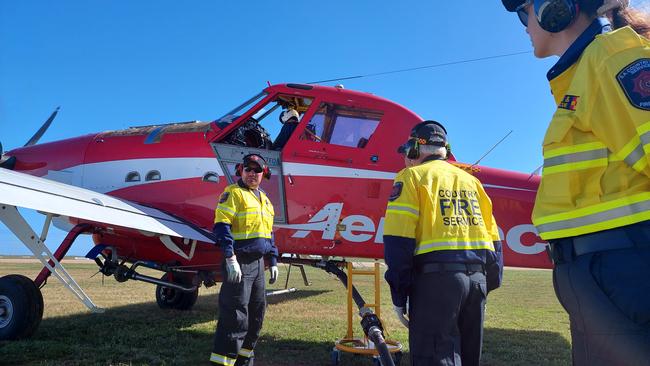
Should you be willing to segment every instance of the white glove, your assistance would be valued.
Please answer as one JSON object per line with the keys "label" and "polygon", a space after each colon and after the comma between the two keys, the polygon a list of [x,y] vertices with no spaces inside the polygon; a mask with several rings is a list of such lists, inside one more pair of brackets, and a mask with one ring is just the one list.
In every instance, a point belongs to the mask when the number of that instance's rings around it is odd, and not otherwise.
{"label": "white glove", "polygon": [[397,306],[394,305],[394,310],[397,317],[403,325],[407,328],[409,327],[409,320],[405,315],[405,307]]}
{"label": "white glove", "polygon": [[241,281],[242,275],[241,269],[239,263],[238,263],[235,255],[232,256],[226,259],[227,273],[227,281],[233,283],[238,283]]}
{"label": "white glove", "polygon": [[278,277],[279,271],[277,266],[271,266],[269,270],[270,270],[270,273],[269,284],[274,284],[276,281]]}

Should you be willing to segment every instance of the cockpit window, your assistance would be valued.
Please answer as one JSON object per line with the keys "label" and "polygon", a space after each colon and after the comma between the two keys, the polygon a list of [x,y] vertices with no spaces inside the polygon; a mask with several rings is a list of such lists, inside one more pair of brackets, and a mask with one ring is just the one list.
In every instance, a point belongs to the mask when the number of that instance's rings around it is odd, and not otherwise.
{"label": "cockpit window", "polygon": [[364,148],[370,140],[384,114],[380,111],[362,110],[333,104],[323,103],[306,126],[300,139],[318,142],[324,142],[336,145],[359,148]]}
{"label": "cockpit window", "polygon": [[216,120],[217,127],[224,128],[236,119],[243,113],[262,99],[267,96],[267,92],[261,92],[248,100],[242,104],[232,110],[220,118]]}
{"label": "cockpit window", "polygon": [[[313,99],[305,96],[300,96],[280,94],[263,105],[259,105],[252,115],[236,129],[222,140],[224,143],[262,149],[266,149],[281,150],[288,141],[299,123],[302,117],[310,107]],[[249,110],[242,110],[237,112],[239,115],[249,113]]]}

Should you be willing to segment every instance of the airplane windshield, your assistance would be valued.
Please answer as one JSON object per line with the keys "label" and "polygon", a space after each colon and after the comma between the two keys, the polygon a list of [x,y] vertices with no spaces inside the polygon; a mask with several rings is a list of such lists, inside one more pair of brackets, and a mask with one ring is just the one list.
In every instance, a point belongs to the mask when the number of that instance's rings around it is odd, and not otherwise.
{"label": "airplane windshield", "polygon": [[267,96],[267,93],[263,91],[256,95],[215,121],[215,122],[219,128],[224,128],[238,118],[242,114],[252,106]]}

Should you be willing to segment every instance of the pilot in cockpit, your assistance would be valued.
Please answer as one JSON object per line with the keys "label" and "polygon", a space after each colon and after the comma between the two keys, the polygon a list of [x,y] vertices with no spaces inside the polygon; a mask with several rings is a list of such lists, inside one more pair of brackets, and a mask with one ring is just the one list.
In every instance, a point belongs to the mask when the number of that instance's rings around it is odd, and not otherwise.
{"label": "pilot in cockpit", "polygon": [[300,119],[300,115],[293,105],[288,105],[284,111],[279,115],[279,120],[283,125],[272,146],[272,150],[281,150],[284,146],[296,128],[298,124]]}

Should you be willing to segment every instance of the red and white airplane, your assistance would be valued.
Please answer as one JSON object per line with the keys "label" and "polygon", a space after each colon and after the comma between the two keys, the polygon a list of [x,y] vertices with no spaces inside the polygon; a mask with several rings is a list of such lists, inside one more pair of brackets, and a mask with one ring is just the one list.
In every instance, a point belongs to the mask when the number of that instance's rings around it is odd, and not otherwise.
{"label": "red and white airplane", "polygon": [[[269,162],[273,176],[261,186],[269,195],[275,207],[275,240],[285,262],[296,261],[321,266],[330,258],[381,258],[384,212],[395,174],[405,166],[396,149],[406,139],[412,127],[423,119],[401,105],[371,94],[332,87],[297,84],[281,84],[268,87],[212,123],[196,121],[137,127],[88,135],[42,144],[34,144],[3,153],[0,167],[0,219],[33,253],[45,266],[35,281],[19,275],[0,277],[0,340],[30,337],[42,319],[43,301],[39,290],[51,272],[92,311],[100,311],[59,263],[79,234],[92,234],[95,246],[88,256],[95,259],[104,275],[114,275],[118,281],[139,280],[157,284],[156,299],[162,308],[188,309],[195,303],[200,284],[211,285],[220,280],[220,251],[213,243],[211,236],[216,200],[227,185],[236,181],[234,165],[246,154],[256,152]],[[505,265],[543,268],[551,266],[544,254],[545,243],[538,237],[529,219],[540,176],[459,163],[452,158],[453,163],[480,178],[493,202],[494,211],[504,242]],[[284,146],[274,145],[264,127],[280,123],[278,116],[285,108],[293,108],[301,114],[299,123]],[[36,210],[48,215],[40,236],[27,224],[16,207]],[[54,254],[44,244],[50,223],[70,232]],[[138,274],[137,266],[163,271],[161,279]],[[299,259],[289,255],[308,255]]]}

